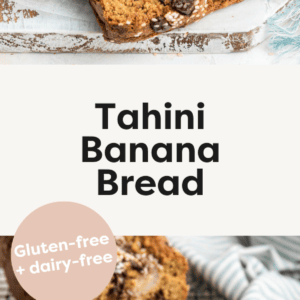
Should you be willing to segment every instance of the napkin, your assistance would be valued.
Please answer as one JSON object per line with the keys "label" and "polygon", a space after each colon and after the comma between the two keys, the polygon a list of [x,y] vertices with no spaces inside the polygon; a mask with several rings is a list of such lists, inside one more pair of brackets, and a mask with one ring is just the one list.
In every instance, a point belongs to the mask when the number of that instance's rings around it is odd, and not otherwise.
{"label": "napkin", "polygon": [[207,282],[211,284],[221,294],[228,299],[237,300],[300,300],[300,282],[290,277],[283,275],[279,272],[296,270],[299,268],[300,254],[300,237],[220,237],[217,236],[213,237],[169,237],[171,244],[182,252]]}
{"label": "napkin", "polygon": [[292,0],[280,13],[276,14],[268,20],[268,24],[272,35],[269,46],[274,52],[278,53],[280,58],[286,57],[296,56],[300,56],[300,0]]}

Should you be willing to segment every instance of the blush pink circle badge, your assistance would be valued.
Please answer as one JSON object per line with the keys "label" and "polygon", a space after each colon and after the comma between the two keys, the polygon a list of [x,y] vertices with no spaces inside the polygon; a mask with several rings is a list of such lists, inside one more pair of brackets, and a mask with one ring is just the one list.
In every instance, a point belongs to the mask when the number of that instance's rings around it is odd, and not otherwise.
{"label": "blush pink circle badge", "polygon": [[68,299],[77,300],[91,300],[99,296],[109,283],[115,270],[117,255],[116,243],[112,231],[102,217],[91,209],[83,205],[69,202],[58,202],[43,206],[30,214],[20,225],[15,235],[12,247],[12,263],[15,274],[22,287],[34,298],[38,300],[64,300]]}

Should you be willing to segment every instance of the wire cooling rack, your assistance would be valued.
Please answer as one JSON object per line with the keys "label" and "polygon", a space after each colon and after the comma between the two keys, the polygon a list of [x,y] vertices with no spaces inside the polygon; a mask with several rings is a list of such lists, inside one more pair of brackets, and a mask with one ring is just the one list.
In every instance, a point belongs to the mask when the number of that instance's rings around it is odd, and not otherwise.
{"label": "wire cooling rack", "polygon": [[8,294],[8,285],[7,285],[3,269],[0,268],[0,299],[3,300],[8,299],[9,295]]}
{"label": "wire cooling rack", "polygon": [[[190,268],[187,277],[188,284],[190,285],[190,292],[188,298],[188,300],[227,300],[226,298],[220,295],[217,291],[204,281],[200,275],[197,272],[193,266],[190,266]],[[291,271],[291,270],[282,271],[280,272],[282,275],[291,277],[299,281],[300,281],[300,267],[299,269]]]}
{"label": "wire cooling rack", "polygon": [[188,300],[225,300],[227,299],[217,293],[218,292],[214,289],[202,279],[202,278],[192,266],[190,266],[189,271],[187,275],[187,281],[190,287],[190,291],[189,293]]}
{"label": "wire cooling rack", "polygon": [[[188,300],[224,300],[226,299],[217,294],[215,290],[213,289],[201,279],[198,274],[194,271],[192,267],[190,267],[190,270],[187,277],[188,284],[190,285],[190,291],[189,295]],[[9,295],[9,291],[8,287],[3,270],[0,267],[0,300],[15,300]],[[23,299],[19,299],[17,300],[21,300]]]}
{"label": "wire cooling rack", "polygon": [[[193,267],[190,267],[190,269],[187,278],[188,283],[190,287],[190,292],[188,298],[188,300],[225,300],[225,298],[224,298],[218,294],[218,293],[202,280],[202,278],[195,271]],[[15,300],[10,296],[9,292],[8,283],[7,285],[4,272],[0,267],[0,300]],[[17,300],[21,300],[23,299],[19,299]]]}
{"label": "wire cooling rack", "polygon": [[[226,300],[224,297],[217,293],[218,292],[208,284],[204,282],[204,281],[201,277],[191,265],[187,276],[187,280],[190,287],[190,291],[189,293],[188,300]],[[8,287],[3,270],[0,267],[0,300],[15,300],[9,295],[9,291]],[[282,275],[293,277],[295,279],[300,281],[300,269],[295,271],[281,271]],[[22,300],[21,298],[17,300]]]}

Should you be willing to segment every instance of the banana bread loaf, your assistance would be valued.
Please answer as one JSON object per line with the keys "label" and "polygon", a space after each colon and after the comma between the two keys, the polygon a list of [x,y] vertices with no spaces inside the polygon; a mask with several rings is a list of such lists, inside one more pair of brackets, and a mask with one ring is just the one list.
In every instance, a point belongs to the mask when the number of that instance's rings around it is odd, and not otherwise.
{"label": "banana bread loaf", "polygon": [[[116,237],[117,249],[117,263],[115,271],[110,283],[96,300],[117,300],[121,299],[128,300],[186,300],[188,293],[188,287],[186,283],[186,275],[188,268],[187,260],[175,249],[171,247],[165,237],[134,236],[127,236],[125,237]],[[18,300],[33,300],[33,298],[25,292],[18,282],[12,269],[11,262],[11,248],[13,237],[0,237],[0,265],[4,268],[7,280],[9,284],[11,293]]]}
{"label": "banana bread loaf", "polygon": [[244,0],[89,0],[92,7],[96,15],[98,22],[102,29],[104,34],[104,38],[108,41],[118,43],[134,42],[150,38],[159,34],[170,31],[176,28],[183,27],[194,22],[198,21],[212,12],[236,3],[242,2]]}

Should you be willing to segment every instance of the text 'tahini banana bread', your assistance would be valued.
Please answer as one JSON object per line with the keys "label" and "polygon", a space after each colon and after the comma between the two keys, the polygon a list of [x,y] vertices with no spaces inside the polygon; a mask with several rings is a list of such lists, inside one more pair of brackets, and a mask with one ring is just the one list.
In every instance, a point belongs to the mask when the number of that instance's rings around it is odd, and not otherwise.
{"label": "text 'tahini banana bread'", "polygon": [[[188,293],[188,287],[186,283],[186,275],[188,268],[187,260],[175,249],[171,247],[165,237],[134,236],[126,236],[124,237],[116,237],[117,249],[117,263],[115,271],[110,283],[96,300],[186,300]],[[0,266],[4,268],[8,283],[10,287],[10,291],[17,300],[33,300],[33,298],[25,292],[18,282],[12,269],[11,262],[11,248],[13,237],[0,237]]]}
{"label": "text 'tahini banana bread'", "polygon": [[243,1],[244,0],[89,0],[92,7],[96,15],[99,24],[103,31],[105,39],[111,42],[119,43],[134,42],[147,39],[162,33],[171,31],[176,28],[179,28],[198,21],[209,14],[215,11]]}

